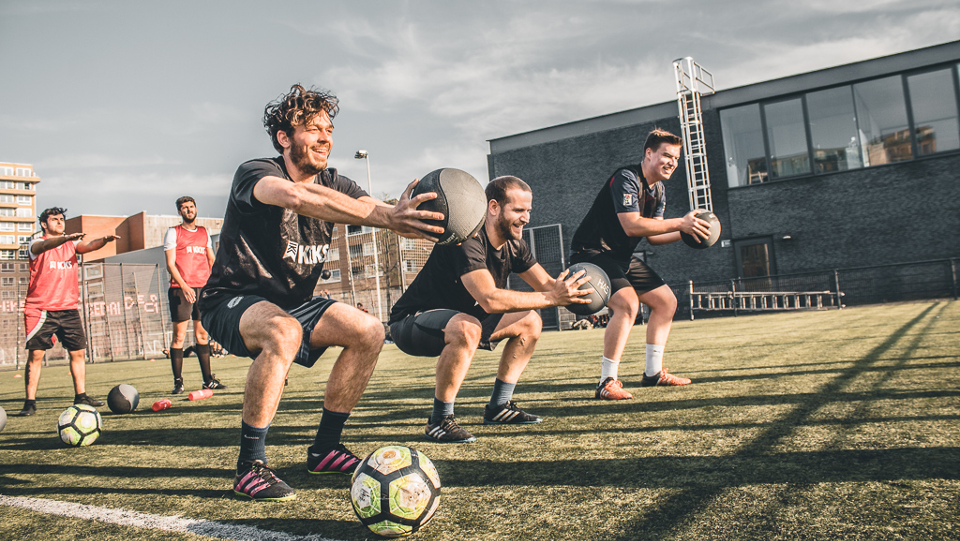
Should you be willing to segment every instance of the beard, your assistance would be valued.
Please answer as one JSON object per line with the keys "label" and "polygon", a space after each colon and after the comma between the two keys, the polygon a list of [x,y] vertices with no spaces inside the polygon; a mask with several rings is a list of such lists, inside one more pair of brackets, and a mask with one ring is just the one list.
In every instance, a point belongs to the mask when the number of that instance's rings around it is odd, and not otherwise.
{"label": "beard", "polygon": [[322,167],[310,160],[310,151],[307,145],[301,145],[294,142],[291,147],[291,159],[296,166],[302,173],[310,175],[315,175],[322,171],[325,167],[325,163]]}
{"label": "beard", "polygon": [[515,234],[511,226],[512,224],[501,216],[497,219],[496,226],[497,231],[499,232],[502,238],[509,240],[522,240],[522,227],[519,235]]}

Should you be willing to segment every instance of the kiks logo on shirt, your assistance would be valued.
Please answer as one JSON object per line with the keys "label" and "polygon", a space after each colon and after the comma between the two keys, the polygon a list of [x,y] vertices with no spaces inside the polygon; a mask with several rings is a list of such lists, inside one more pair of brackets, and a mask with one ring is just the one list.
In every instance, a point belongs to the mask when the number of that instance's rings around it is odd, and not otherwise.
{"label": "kiks logo on shirt", "polygon": [[290,258],[298,264],[316,264],[325,262],[329,244],[321,245],[301,245],[293,241],[289,241],[283,257]]}

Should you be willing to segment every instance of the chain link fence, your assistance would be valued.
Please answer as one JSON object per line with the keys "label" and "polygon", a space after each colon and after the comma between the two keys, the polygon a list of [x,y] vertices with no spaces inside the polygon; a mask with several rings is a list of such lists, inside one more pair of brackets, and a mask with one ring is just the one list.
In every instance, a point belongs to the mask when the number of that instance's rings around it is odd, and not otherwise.
{"label": "chain link fence", "polygon": [[[164,357],[162,349],[168,347],[171,335],[167,297],[168,275],[158,265],[128,264],[83,263],[80,269],[80,309],[87,338],[86,358],[93,362]],[[24,324],[22,310],[27,287],[26,282],[17,289],[18,302],[4,301],[0,306],[0,366],[20,368],[26,361]],[[59,341],[46,353],[45,364],[67,363],[69,358]],[[192,341],[192,328],[188,332],[188,342]]]}
{"label": "chain link fence", "polygon": [[[169,280],[165,267],[157,264],[111,263],[83,263],[80,270],[81,311],[88,340],[87,359],[92,362],[138,359],[163,358],[171,337],[167,291]],[[761,293],[766,292],[829,292],[827,307],[848,306],[938,298],[958,297],[958,258],[946,259],[752,278],[737,278],[722,281],[671,285],[680,302],[676,318],[688,318],[691,314],[691,290],[721,294],[727,292]],[[390,231],[338,225],[328,253],[325,267],[330,274],[318,284],[315,292],[354,306],[361,304],[368,312],[386,322],[390,310],[425,263],[432,249],[432,244],[424,240],[402,238]],[[4,284],[0,301],[0,368],[21,368],[26,360],[22,307],[28,281],[22,276]],[[525,228],[524,237],[537,259],[551,276],[557,276],[565,267],[563,233],[560,224]],[[549,308],[540,311],[545,329],[569,329],[578,318],[565,309]],[[46,363],[68,363],[67,352],[58,344],[47,353]],[[508,287],[519,290],[531,290],[517,275],[511,275]],[[192,326],[188,326],[187,344],[193,343]],[[717,315],[732,315],[742,310],[731,310]]]}

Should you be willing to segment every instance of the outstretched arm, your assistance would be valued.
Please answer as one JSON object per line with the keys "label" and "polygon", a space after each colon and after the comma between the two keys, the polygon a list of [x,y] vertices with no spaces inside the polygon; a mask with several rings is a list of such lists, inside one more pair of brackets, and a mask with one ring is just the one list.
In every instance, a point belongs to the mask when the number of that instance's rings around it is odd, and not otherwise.
{"label": "outstretched arm", "polygon": [[78,240],[82,238],[85,234],[83,233],[73,233],[50,237],[39,241],[33,242],[30,246],[31,252],[35,255],[39,255],[48,250],[56,248],[69,241]]}
{"label": "outstretched arm", "polygon": [[421,194],[411,199],[410,195],[417,181],[410,184],[396,205],[389,205],[367,197],[356,199],[332,189],[314,183],[297,183],[276,177],[268,176],[259,180],[253,190],[253,196],[262,203],[282,207],[303,215],[331,222],[384,228],[392,230],[403,236],[423,238],[436,241],[439,234],[443,233],[443,228],[425,223],[424,219],[441,220],[444,216],[439,212],[420,211],[415,208],[422,203],[436,197],[435,193]]}
{"label": "outstretched arm", "polygon": [[647,237],[649,242],[654,245],[670,243],[680,240],[679,232],[685,232],[691,235],[698,236],[704,239],[709,238],[710,223],[695,217],[696,211],[692,211],[681,218],[666,219],[660,218],[643,218],[639,212],[625,212],[617,214],[620,223],[627,235],[631,237]]}
{"label": "outstretched arm", "polygon": [[[554,306],[560,306],[583,302],[579,297],[588,293],[577,289],[587,280],[584,276],[564,278],[565,274],[561,273],[561,279],[555,280],[550,279],[546,272],[538,264],[520,275],[526,281],[529,277],[543,287],[544,291],[522,292],[498,288],[490,272],[485,269],[475,270],[461,276],[461,280],[470,294],[487,313],[503,313],[538,309]],[[542,275],[535,271],[530,274],[534,268],[538,268]],[[553,282],[548,289],[545,285],[551,281]]]}
{"label": "outstretched arm", "polygon": [[119,239],[120,237],[116,235],[108,235],[106,236],[87,241],[83,241],[77,244],[77,253],[83,254],[103,248],[108,243]]}

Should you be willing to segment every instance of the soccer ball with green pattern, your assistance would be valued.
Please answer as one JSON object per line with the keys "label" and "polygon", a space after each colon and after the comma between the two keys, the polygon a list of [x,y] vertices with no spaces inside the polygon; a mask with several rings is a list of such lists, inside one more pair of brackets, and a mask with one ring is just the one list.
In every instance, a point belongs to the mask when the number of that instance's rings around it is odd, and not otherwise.
{"label": "soccer ball with green pattern", "polygon": [[78,404],[69,407],[61,414],[58,420],[58,432],[62,441],[68,445],[77,447],[90,445],[96,441],[102,430],[102,418],[94,407],[84,404]]}
{"label": "soccer ball with green pattern", "polygon": [[376,534],[387,537],[399,537],[415,532],[432,518],[440,502],[440,480],[436,468],[428,458],[414,449],[402,446],[386,446],[375,451],[366,457],[357,468],[352,478],[351,497],[354,510],[361,522]]}

